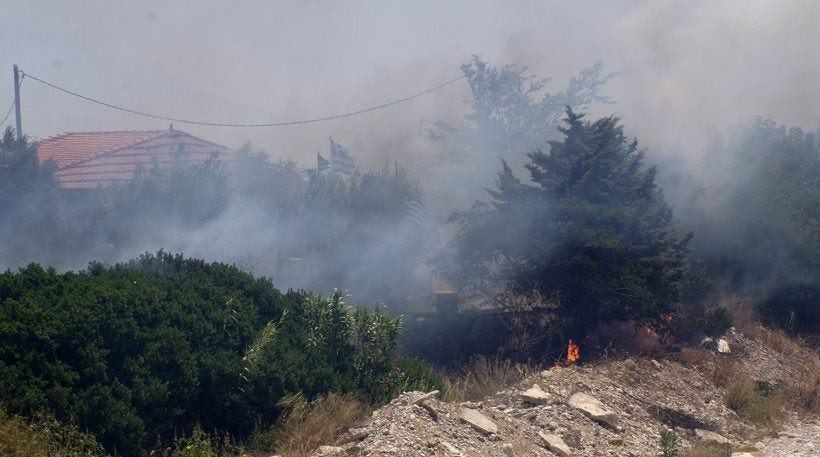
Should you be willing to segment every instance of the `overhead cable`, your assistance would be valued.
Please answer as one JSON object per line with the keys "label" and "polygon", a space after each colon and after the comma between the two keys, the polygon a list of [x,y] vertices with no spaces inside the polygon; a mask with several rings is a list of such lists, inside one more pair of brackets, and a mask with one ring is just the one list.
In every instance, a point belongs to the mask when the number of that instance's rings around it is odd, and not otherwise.
{"label": "overhead cable", "polygon": [[461,76],[421,92],[382,104],[355,111],[334,115],[308,119],[284,122],[260,123],[221,123],[190,120],[165,116],[143,112],[119,106],[92,98],[64,88],[38,78],[30,74],[22,72],[24,76],[47,86],[82,99],[91,102],[114,109],[146,117],[180,123],[219,127],[280,127],[321,122],[354,116],[378,110],[409,101],[443,88],[460,80],[467,76]]}
{"label": "overhead cable", "polygon": [[2,126],[8,118],[11,112],[15,105],[15,103],[13,100],[8,110],[0,123],[0,126]]}

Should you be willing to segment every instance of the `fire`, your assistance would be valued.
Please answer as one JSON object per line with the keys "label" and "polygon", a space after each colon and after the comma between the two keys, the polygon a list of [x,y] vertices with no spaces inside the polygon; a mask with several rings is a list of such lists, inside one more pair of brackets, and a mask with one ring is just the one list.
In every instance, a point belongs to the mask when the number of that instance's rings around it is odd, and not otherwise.
{"label": "fire", "polygon": [[580,350],[579,346],[570,339],[568,342],[567,351],[567,355],[566,360],[567,364],[571,364],[577,361],[580,357]]}

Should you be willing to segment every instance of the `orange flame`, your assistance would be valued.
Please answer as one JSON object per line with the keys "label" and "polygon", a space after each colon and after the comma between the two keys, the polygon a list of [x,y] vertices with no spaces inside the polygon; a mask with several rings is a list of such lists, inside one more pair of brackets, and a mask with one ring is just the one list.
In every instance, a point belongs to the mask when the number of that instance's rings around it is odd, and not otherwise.
{"label": "orange flame", "polygon": [[577,361],[580,357],[580,350],[579,346],[570,339],[568,342],[567,351],[567,356],[566,358],[567,364],[571,364]]}

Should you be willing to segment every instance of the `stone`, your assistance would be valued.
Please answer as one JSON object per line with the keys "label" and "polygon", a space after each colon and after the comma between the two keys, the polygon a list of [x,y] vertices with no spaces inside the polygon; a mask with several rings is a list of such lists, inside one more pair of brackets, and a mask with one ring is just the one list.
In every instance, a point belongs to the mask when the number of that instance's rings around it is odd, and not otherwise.
{"label": "stone", "polygon": [[433,404],[431,400],[427,399],[429,400],[422,401],[419,406],[428,411],[431,416],[433,420],[438,421],[439,417],[439,411],[437,407]]}
{"label": "stone", "polygon": [[561,457],[572,457],[571,449],[569,447],[559,435],[549,434],[539,431],[538,434],[544,442],[547,449],[557,455]]}
{"label": "stone", "polygon": [[514,448],[512,444],[510,443],[506,443],[501,446],[501,449],[503,453],[509,457],[514,457]]}
{"label": "stone", "polygon": [[729,353],[731,352],[728,341],[726,339],[722,338],[718,340],[717,347],[717,351],[721,353]]}
{"label": "stone", "polygon": [[456,447],[445,441],[440,442],[441,447],[446,451],[444,452],[454,455],[461,455],[461,451]]}
{"label": "stone", "polygon": [[538,405],[547,404],[550,399],[550,395],[541,389],[541,388],[538,384],[534,384],[532,387],[521,394],[521,398],[526,402]]}
{"label": "stone", "polygon": [[619,437],[612,437],[608,439],[608,443],[612,445],[622,445],[624,441],[623,438],[618,436]]}
{"label": "stone", "polygon": [[721,435],[714,432],[709,431],[700,429],[695,429],[695,435],[697,439],[701,441],[706,443],[721,444],[730,444],[729,440]]}
{"label": "stone", "polygon": [[323,456],[327,456],[340,455],[346,454],[346,450],[342,447],[336,446],[319,446],[318,453]]}
{"label": "stone", "polygon": [[586,393],[579,392],[572,395],[567,402],[568,406],[572,407],[579,410],[588,417],[596,421],[605,423],[617,429],[618,424],[618,417],[613,411],[606,409],[598,399]]}
{"label": "stone", "polygon": [[437,396],[439,395],[439,391],[438,390],[434,390],[432,391],[421,395],[413,400],[412,404],[418,404],[424,401]]}
{"label": "stone", "polygon": [[360,441],[368,437],[370,433],[367,429],[351,429],[343,438],[338,444],[345,444],[357,441]]}
{"label": "stone", "polygon": [[494,434],[498,433],[497,425],[491,420],[479,412],[475,410],[467,408],[463,408],[460,419],[470,425],[475,429],[484,434]]}

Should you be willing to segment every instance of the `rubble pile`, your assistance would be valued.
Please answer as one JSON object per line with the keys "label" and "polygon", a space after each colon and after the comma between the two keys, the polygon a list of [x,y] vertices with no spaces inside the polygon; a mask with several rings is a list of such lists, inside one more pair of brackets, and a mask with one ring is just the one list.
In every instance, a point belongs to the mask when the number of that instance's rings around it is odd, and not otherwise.
{"label": "rubble pile", "polygon": [[[547,456],[658,456],[661,452],[659,436],[663,430],[672,430],[680,439],[682,449],[699,442],[760,450],[770,442],[749,444],[761,431],[740,418],[726,406],[723,392],[698,371],[671,360],[656,360],[649,358],[631,358],[619,360],[605,360],[590,364],[551,368],[530,377],[517,386],[476,402],[447,403],[441,400],[438,392],[407,392],[373,413],[372,417],[361,426],[350,430],[333,446],[321,447],[314,456],[484,456],[488,457]],[[726,339],[732,351],[715,351],[715,357],[747,357],[754,348],[750,341],[734,333]],[[810,439],[801,446],[820,445]],[[736,455],[775,455],[757,452]]]}

